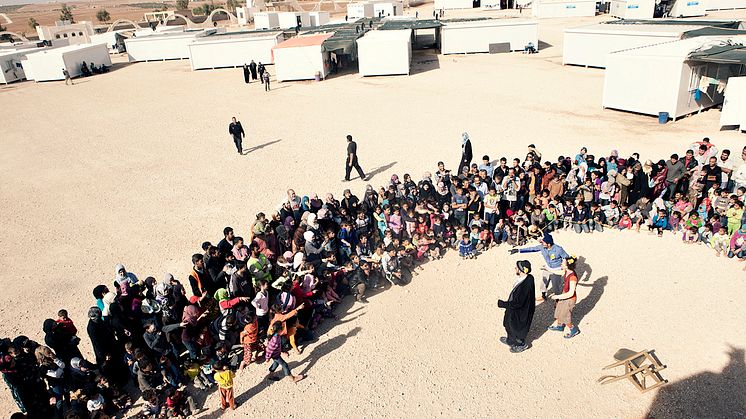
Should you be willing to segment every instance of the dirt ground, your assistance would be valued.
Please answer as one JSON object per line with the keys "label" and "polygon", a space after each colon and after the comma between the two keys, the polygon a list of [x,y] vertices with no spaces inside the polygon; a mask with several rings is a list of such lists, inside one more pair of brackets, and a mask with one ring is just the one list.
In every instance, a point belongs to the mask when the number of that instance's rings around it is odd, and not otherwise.
{"label": "dirt ground", "polygon": [[[188,61],[120,65],[108,74],[77,81],[76,85],[25,82],[0,87],[5,112],[1,112],[0,215],[4,221],[0,241],[0,336],[23,334],[42,340],[41,322],[65,307],[83,331],[87,309],[94,303],[90,290],[99,283],[111,283],[117,262],[140,276],[161,278],[166,271],[186,282],[191,256],[205,239],[217,242],[228,224],[244,235],[256,212],[276,209],[290,186],[300,194],[365,190],[365,182],[342,183],[346,133],[358,139],[360,162],[377,188],[393,174],[410,173],[417,180],[441,159],[456,168],[462,131],[471,134],[475,156],[522,157],[531,142],[548,158],[576,152],[583,145],[598,157],[616,149],[624,156],[638,151],[643,159],[661,159],[708,135],[718,147],[741,150],[746,135],[718,129],[719,111],[712,110],[661,126],[656,118],[601,109],[603,70],[561,66],[563,28],[604,18],[541,20],[542,51],[538,54],[440,56],[417,53],[412,76],[364,78],[352,73],[320,82],[276,83],[268,94],[257,84],[244,85],[240,69],[191,72]],[[746,385],[743,263],[717,257],[705,247],[683,245],[678,237],[629,232],[582,235],[557,233],[556,242],[582,259],[576,316],[582,334],[569,341],[545,328],[552,322],[550,305],[539,305],[529,338],[533,348],[516,356],[497,341],[504,333],[497,298],[506,298],[513,282],[515,257],[503,246],[467,262],[452,254],[429,265],[409,286],[381,292],[364,305],[348,302],[338,311],[342,319],[325,323],[318,341],[288,359],[294,371],[309,374],[301,384],[264,382],[265,367],[254,365],[236,379],[236,395],[242,406],[229,417],[489,417],[504,414],[520,417],[743,417],[746,413]],[[662,374],[671,384],[641,396],[628,381],[602,386],[595,382],[618,349],[653,349],[667,368]],[[246,155],[237,156],[226,127],[235,114],[247,130]],[[0,391],[0,414],[6,418],[15,408],[7,390]],[[218,399],[208,397],[204,417],[219,417]],[[536,270],[542,263],[539,255],[530,256]],[[84,350],[90,352],[87,336],[83,336]]]}

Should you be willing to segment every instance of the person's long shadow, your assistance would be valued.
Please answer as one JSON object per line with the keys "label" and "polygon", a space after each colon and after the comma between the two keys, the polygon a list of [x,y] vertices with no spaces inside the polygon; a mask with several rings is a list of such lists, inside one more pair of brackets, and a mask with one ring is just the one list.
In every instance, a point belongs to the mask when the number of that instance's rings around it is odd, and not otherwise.
{"label": "person's long shadow", "polygon": [[279,139],[271,141],[261,144],[257,145],[247,149],[244,149],[242,154],[245,155],[264,148],[271,145],[282,141],[282,139]]}
{"label": "person's long shadow", "polygon": [[[591,287],[590,293],[578,302],[573,311],[572,318],[575,325],[579,325],[582,321],[584,317],[594,309],[603,294],[608,281],[608,276],[598,277],[593,283],[578,283],[578,287]],[[547,327],[551,325],[554,321],[554,311],[555,307],[554,300],[547,300],[540,304],[536,307],[530,330],[526,341],[531,342],[540,338],[547,332]]]}
{"label": "person's long shadow", "polygon": [[646,419],[653,419],[674,417],[707,418],[739,418],[746,417],[746,368],[744,348],[731,347],[728,353],[729,361],[721,372],[703,372],[664,386],[660,388],[647,413]]}
{"label": "person's long shadow", "polygon": [[395,161],[378,167],[373,169],[369,172],[366,175],[366,179],[368,180],[372,179],[375,175],[379,174],[389,169],[398,163]]}
{"label": "person's long shadow", "polygon": [[357,335],[357,334],[361,329],[358,325],[345,334],[341,334],[322,343],[315,347],[307,357],[309,361],[299,373],[302,374],[306,374],[317,363],[320,358],[341,347],[349,338]]}

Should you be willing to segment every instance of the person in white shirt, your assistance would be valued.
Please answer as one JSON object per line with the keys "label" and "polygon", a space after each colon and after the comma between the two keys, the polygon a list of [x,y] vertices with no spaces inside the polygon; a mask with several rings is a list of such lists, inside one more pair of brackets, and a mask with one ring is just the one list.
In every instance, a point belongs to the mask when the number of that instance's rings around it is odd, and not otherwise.
{"label": "person in white shirt", "polygon": [[268,294],[269,283],[263,279],[259,281],[260,290],[257,293],[252,302],[252,306],[254,306],[256,313],[259,331],[259,336],[261,340],[266,336],[269,325],[269,292]]}
{"label": "person in white shirt", "polygon": [[734,160],[730,158],[730,150],[724,149],[721,153],[720,157],[718,160],[717,165],[721,168],[722,172],[721,189],[729,189],[730,177],[733,171],[734,167]]}
{"label": "person in white shirt", "polygon": [[746,187],[746,148],[745,146],[741,154],[742,159],[738,165],[734,164],[734,169],[731,176],[731,180],[734,182],[734,186],[733,190],[735,191],[739,189],[739,187]]}

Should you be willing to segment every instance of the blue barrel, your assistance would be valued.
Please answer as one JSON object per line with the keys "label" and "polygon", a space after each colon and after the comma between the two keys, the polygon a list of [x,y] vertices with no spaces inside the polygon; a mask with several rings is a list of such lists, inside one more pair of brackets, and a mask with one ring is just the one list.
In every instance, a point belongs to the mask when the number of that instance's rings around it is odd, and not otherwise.
{"label": "blue barrel", "polygon": [[666,124],[668,121],[669,117],[669,113],[667,112],[659,112],[659,124]]}

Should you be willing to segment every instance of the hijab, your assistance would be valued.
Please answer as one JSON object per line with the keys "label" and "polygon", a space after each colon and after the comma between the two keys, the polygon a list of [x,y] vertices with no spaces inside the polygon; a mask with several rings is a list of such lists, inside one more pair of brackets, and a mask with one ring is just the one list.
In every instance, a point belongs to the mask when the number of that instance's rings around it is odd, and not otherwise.
{"label": "hijab", "polygon": [[469,136],[467,132],[463,132],[462,135],[462,148],[464,148],[466,144],[469,140]]}
{"label": "hijab", "polygon": [[220,288],[215,292],[214,297],[218,302],[224,301],[229,299],[229,295],[228,291],[224,288]]}
{"label": "hijab", "polygon": [[102,311],[101,310],[101,315],[104,317],[108,317],[110,314],[110,308],[111,304],[115,302],[116,296],[117,295],[113,292],[108,292],[102,299],[104,307]]}

